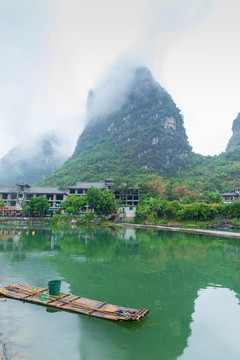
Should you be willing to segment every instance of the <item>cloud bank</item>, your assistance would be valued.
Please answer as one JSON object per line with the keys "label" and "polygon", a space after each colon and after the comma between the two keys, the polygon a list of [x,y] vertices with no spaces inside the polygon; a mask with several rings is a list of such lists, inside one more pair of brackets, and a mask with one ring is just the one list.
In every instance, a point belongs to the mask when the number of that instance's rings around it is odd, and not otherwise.
{"label": "cloud bank", "polygon": [[[198,117],[197,113],[205,104],[200,105],[201,85],[192,84],[190,94],[186,92],[186,84],[192,79],[191,66],[196,60],[193,55],[194,38],[182,49],[182,40],[188,40],[199,27],[205,37],[196,39],[199,49],[208,42],[212,29],[205,30],[202,26],[214,20],[213,14],[219,17],[224,31],[228,24],[223,22],[216,9],[225,8],[224,1],[196,0],[134,0],[104,0],[100,2],[95,0],[84,1],[74,0],[25,0],[20,4],[18,0],[9,0],[8,2],[0,1],[1,32],[0,43],[1,54],[0,65],[0,157],[12,147],[47,132],[56,132],[63,134],[68,144],[65,149],[69,156],[73,150],[78,137],[84,127],[86,119],[85,107],[89,90],[94,88],[97,99],[95,112],[110,111],[115,97],[121,105],[129,82],[133,65],[144,65],[150,68],[154,76],[170,93],[185,116],[187,131],[193,139],[194,127],[198,129],[195,141],[200,140],[198,125],[203,119],[203,115]],[[233,6],[233,0],[229,0],[229,17],[234,10],[237,15],[237,5]],[[221,113],[218,108],[215,118],[210,121],[215,125]],[[202,51],[199,56],[200,60],[205,60],[206,54]],[[230,113],[229,125],[236,116]],[[211,70],[208,66],[205,74],[211,74]],[[216,33],[220,25],[216,23]],[[188,68],[184,68],[184,62],[188,64]],[[118,90],[114,87],[118,81]],[[238,25],[234,31],[237,35]],[[196,74],[200,69],[194,69]]]}

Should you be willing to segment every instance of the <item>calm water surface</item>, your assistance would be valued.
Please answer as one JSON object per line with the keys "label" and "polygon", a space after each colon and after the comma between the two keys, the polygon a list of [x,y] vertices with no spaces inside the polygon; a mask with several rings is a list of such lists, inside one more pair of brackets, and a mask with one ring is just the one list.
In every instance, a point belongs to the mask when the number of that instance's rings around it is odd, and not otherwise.
{"label": "calm water surface", "polygon": [[145,307],[151,310],[149,315],[140,323],[116,323],[62,311],[50,312],[51,309],[10,299],[0,298],[0,359],[39,359],[123,360],[156,360],[204,360],[238,360],[240,356],[240,308],[239,304],[240,284],[240,241],[200,235],[141,229],[92,229],[86,228],[60,231],[55,229],[1,227],[0,232],[0,284],[5,285],[18,282],[25,282],[36,286],[45,287],[50,279],[62,279],[62,291],[129,307]]}

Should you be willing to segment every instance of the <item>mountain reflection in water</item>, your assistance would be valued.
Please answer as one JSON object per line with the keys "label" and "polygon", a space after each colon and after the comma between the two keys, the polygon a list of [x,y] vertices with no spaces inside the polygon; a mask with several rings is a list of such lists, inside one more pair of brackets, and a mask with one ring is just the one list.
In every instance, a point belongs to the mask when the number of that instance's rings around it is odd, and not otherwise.
{"label": "mountain reflection in water", "polygon": [[[73,359],[160,359],[165,360],[184,359],[226,359],[231,352],[231,359],[239,358],[240,351],[237,339],[234,335],[239,333],[239,321],[229,321],[240,317],[238,301],[240,292],[239,272],[240,266],[240,247],[237,240],[219,238],[201,235],[143,229],[111,228],[52,229],[1,227],[0,232],[0,256],[1,284],[25,282],[46,288],[47,281],[56,278],[62,279],[62,291],[115,304],[133,307],[146,307],[151,311],[146,319],[138,323],[122,323],[118,324],[64,312],[50,313],[42,307],[10,300],[0,304],[0,325],[7,322],[6,331],[0,336],[0,350],[4,343],[12,345],[5,349],[11,359],[14,349],[28,353],[35,359],[49,358],[49,352],[51,348],[51,359],[63,359],[67,357]],[[41,342],[41,348],[36,343],[37,333]],[[39,327],[37,332],[32,331],[36,322]],[[24,334],[24,350],[22,344],[20,334]],[[214,351],[219,343],[221,351]],[[228,311],[223,315],[225,303]],[[202,342],[204,350],[199,351]]]}

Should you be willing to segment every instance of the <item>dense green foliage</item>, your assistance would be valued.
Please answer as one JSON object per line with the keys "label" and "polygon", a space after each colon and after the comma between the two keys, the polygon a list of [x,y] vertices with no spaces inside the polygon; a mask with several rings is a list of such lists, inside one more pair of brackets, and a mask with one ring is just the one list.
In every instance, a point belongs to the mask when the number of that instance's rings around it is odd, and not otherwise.
{"label": "dense green foliage", "polygon": [[139,68],[136,72],[132,87],[123,106],[118,110],[108,115],[91,118],[79,139],[73,155],[55,174],[41,181],[41,185],[56,185],[63,188],[78,181],[98,181],[108,177],[126,176],[135,177],[139,175],[153,173],[160,174],[167,173],[173,175],[183,168],[184,160],[191,151],[183,124],[183,117],[170,96],[153,78],[150,72],[144,68]]}
{"label": "dense green foliage", "polygon": [[226,217],[230,219],[236,219],[240,217],[240,202],[234,202],[230,204],[225,205],[221,203],[208,204],[204,202],[196,202],[189,204],[184,204],[179,201],[170,201],[158,199],[151,198],[143,200],[137,208],[136,219],[141,222],[153,222],[159,219],[173,220],[180,221],[190,220],[199,221],[209,221],[213,219],[217,216],[222,216]]}
{"label": "dense green foliage", "polygon": [[[62,190],[78,181],[101,181],[110,177],[116,181],[120,177],[122,182],[141,185],[144,193],[151,193],[154,189],[162,189],[161,196],[166,197],[170,200],[181,199],[186,203],[200,200],[200,188],[203,193],[219,191],[219,193],[240,187],[240,148],[238,139],[240,134],[239,117],[235,120],[233,128],[235,132],[230,142],[227,151],[217,156],[203,156],[192,152],[188,142],[183,123],[183,117],[170,96],[152,77],[149,71],[141,68],[136,72],[136,76],[126,101],[120,109],[108,115],[90,119],[85,129],[79,138],[73,155],[57,172],[41,181],[39,185],[52,186],[59,186]],[[186,193],[177,197],[173,190],[184,186],[188,187]],[[89,109],[91,113],[91,96],[89,102]]]}
{"label": "dense green foliage", "polygon": [[24,204],[24,212],[27,213],[30,211],[31,212],[35,212],[39,214],[40,215],[44,215],[47,211],[49,208],[48,200],[47,198],[42,196],[37,196],[39,197],[32,197],[29,202]]}
{"label": "dense green foliage", "polygon": [[116,201],[112,193],[111,193],[107,190],[98,189],[91,187],[91,189],[88,189],[87,194],[87,202],[90,209],[94,209],[94,213],[101,215],[110,215],[116,207]]}
{"label": "dense green foliage", "polygon": [[174,187],[183,185],[187,185],[191,189],[196,189],[200,188],[205,191],[214,191],[218,190],[220,192],[231,190],[240,186],[240,147],[237,147],[232,150],[225,152],[217,156],[212,157],[208,156],[205,157],[201,155],[192,153],[188,158],[185,164],[185,168],[174,177],[169,177],[165,175]]}
{"label": "dense green foliage", "polygon": [[[185,160],[183,169],[173,176],[167,171],[163,173],[161,178],[164,182],[166,187],[173,188],[185,185],[192,190],[201,188],[203,191],[214,192],[218,191],[219,193],[240,187],[240,146],[234,149],[213,157],[209,156],[205,157],[201,155],[192,153]],[[94,166],[94,154],[89,153],[86,158],[85,168],[83,173],[83,164],[79,164],[77,159],[68,162],[53,175],[45,179],[41,184],[48,185],[55,185],[60,186],[63,190],[68,185],[72,184],[79,180],[88,181],[101,181],[105,178],[112,177],[115,179],[121,177],[121,181],[134,184],[141,184],[146,188],[148,182],[158,178],[157,174],[152,172],[148,169],[143,168],[137,169],[130,161],[126,161],[119,163],[116,160],[117,156],[114,150],[114,146],[108,148],[110,155],[106,158],[106,154],[102,153],[102,159],[106,159],[102,165],[104,169],[102,173],[100,164]],[[98,156],[98,161],[100,161],[101,151]]]}
{"label": "dense green foliage", "polygon": [[85,205],[87,204],[87,201],[85,196],[79,196],[76,194],[72,195],[69,195],[61,204],[61,209],[66,211],[67,213],[71,214],[75,214],[79,213],[79,211],[83,210]]}

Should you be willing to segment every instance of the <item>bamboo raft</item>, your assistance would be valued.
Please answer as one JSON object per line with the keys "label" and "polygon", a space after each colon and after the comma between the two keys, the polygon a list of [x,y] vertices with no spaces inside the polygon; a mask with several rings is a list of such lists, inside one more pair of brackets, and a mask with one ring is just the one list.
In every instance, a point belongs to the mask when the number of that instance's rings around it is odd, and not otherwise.
{"label": "bamboo raft", "polygon": [[145,309],[136,309],[123,307],[89,299],[83,297],[70,294],[60,293],[57,295],[49,295],[47,288],[34,287],[24,283],[19,283],[17,284],[0,287],[0,295],[10,298],[23,301],[54,308],[61,310],[69,311],[94,317],[116,321],[139,321],[148,314],[149,310]]}

